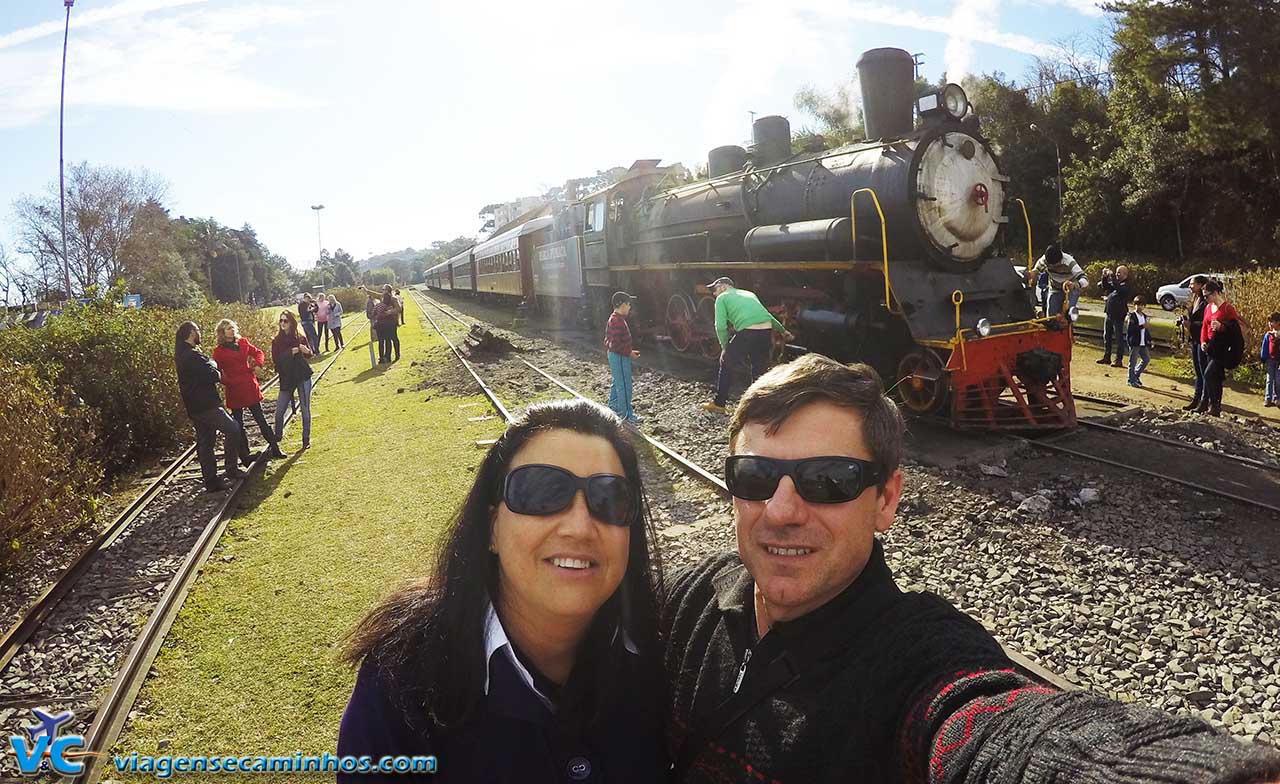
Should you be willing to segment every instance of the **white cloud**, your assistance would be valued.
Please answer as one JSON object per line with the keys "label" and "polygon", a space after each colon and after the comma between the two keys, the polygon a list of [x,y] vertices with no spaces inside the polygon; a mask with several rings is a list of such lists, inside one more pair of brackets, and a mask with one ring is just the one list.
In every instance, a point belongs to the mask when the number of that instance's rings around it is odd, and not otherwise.
{"label": "white cloud", "polygon": [[[70,28],[79,31],[107,21],[143,14],[148,12],[173,8],[207,2],[207,0],[127,0],[109,7],[84,11],[72,11]],[[57,20],[43,23],[0,35],[0,50],[12,47],[48,36],[63,34],[66,21],[64,17]]]}
{"label": "white cloud", "polygon": [[1093,0],[1023,0],[1026,2],[1030,2],[1035,5],[1056,5],[1065,7],[1075,11],[1083,15],[1095,17],[1101,16],[1105,13],[1100,3]]}
{"label": "white cloud", "polygon": [[[88,19],[78,24],[73,10],[72,37],[67,69],[67,105],[124,107],[212,112],[223,112],[304,107],[315,103],[288,91],[260,83],[246,66],[258,49],[255,38],[272,27],[300,22],[315,12],[283,6],[250,6],[221,9],[186,9],[164,15],[153,13],[196,4],[204,0],[133,0],[84,14]],[[48,36],[47,23],[0,36],[0,128],[33,124],[58,110],[61,42],[56,36],[43,43],[21,46]]]}

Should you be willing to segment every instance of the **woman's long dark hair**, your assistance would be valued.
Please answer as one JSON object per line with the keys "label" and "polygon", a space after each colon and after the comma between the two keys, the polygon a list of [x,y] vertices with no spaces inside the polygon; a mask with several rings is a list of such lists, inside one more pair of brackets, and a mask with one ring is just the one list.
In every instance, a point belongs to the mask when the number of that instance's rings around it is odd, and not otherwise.
{"label": "woman's long dark hair", "polygon": [[[530,438],[543,431],[566,430],[607,439],[640,497],[630,528],[628,567],[618,588],[596,614],[580,646],[556,715],[578,725],[597,719],[621,687],[638,688],[637,674],[651,697],[662,684],[662,657],[657,618],[662,579],[654,532],[641,481],[636,454],[619,419],[607,408],[579,399],[537,405],[511,423],[487,453],[450,532],[437,555],[433,576],[403,586],[365,617],[348,638],[343,658],[353,665],[365,659],[374,664],[405,707],[419,707],[441,728],[465,723],[482,698],[487,669],[483,654],[486,604],[498,595],[498,561],[489,549],[493,511],[501,501],[503,483],[512,459]],[[640,653],[637,661],[630,661],[620,628],[632,639]]]}

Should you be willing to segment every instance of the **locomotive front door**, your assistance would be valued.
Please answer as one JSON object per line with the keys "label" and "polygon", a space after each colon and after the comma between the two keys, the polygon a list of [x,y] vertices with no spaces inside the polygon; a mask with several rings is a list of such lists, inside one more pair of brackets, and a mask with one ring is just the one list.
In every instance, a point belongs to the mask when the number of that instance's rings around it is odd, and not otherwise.
{"label": "locomotive front door", "polygon": [[585,255],[583,267],[585,281],[588,287],[609,287],[608,260],[608,253],[606,241],[606,219],[607,207],[605,194],[601,194],[588,203],[583,230],[583,240]]}

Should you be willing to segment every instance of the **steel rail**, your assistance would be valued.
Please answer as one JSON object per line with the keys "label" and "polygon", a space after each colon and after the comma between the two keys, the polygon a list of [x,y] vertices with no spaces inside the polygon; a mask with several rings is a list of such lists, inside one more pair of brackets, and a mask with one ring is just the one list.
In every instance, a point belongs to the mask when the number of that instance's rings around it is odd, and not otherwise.
{"label": "steel rail", "polygon": [[[432,326],[446,343],[454,355],[458,359],[474,380],[497,413],[503,418],[504,422],[511,422],[513,417],[496,395],[480,377],[471,364],[462,354],[426,311],[422,309],[423,316],[427,318]],[[411,296],[417,299],[422,296],[413,290],[409,289]],[[465,325],[460,319],[454,319]]]}
{"label": "steel rail", "polygon": [[[0,673],[6,668],[20,649],[71,590],[76,582],[88,569],[100,554],[111,547],[129,526],[141,515],[195,454],[196,446],[192,443],[176,458],[90,543],[26,609],[19,620],[0,637]],[[269,389],[278,382],[278,373],[263,384],[262,389]]]}
{"label": "steel rail", "polygon": [[[1072,691],[1081,690],[1080,686],[1042,666],[1015,650],[997,640],[1005,654],[1016,667],[1032,678],[1048,684],[1061,691]],[[636,433],[674,462],[679,467],[699,480],[713,487],[726,498],[732,497],[723,481],[670,447],[634,428]],[[522,363],[574,397],[585,400],[590,399],[532,363],[522,359]],[[422,297],[443,312],[448,313],[445,309],[429,298]],[[453,317],[465,326],[469,326],[459,318]],[[444,336],[432,319],[433,326]]]}
{"label": "steel rail", "polygon": [[[231,491],[215,511],[196,542],[168,584],[119,670],[108,693],[103,699],[86,734],[84,772],[78,775],[62,778],[64,784],[80,781],[92,784],[100,778],[107,753],[117,741],[153,661],[197,577],[200,570],[217,544],[231,517],[227,512],[232,511],[255,474],[264,470],[267,461],[260,459],[255,461],[246,474],[233,485]],[[347,342],[316,375],[313,386],[318,384],[346,350]],[[282,428],[292,422],[296,413],[291,410],[282,422]]]}
{"label": "steel rail", "polygon": [[[1258,500],[1242,496],[1207,485],[1145,469],[1114,460],[1045,441],[1030,439],[1019,436],[1009,436],[1014,440],[1042,449],[1053,451],[1097,462],[1106,465],[1123,469],[1165,481],[1172,482],[1194,490],[1270,511],[1280,514],[1280,508]],[[1214,455],[1219,454],[1201,450],[1209,454]]]}
{"label": "steel rail", "polygon": [[1083,426],[1110,432],[1118,432],[1126,435],[1149,440],[1177,448],[1195,451],[1200,454],[1229,460],[1269,471],[1280,472],[1280,466],[1267,463],[1242,456],[1226,453],[1217,452],[1197,445],[1158,436],[1126,428],[1109,425],[1104,423],[1080,420],[1079,424]]}

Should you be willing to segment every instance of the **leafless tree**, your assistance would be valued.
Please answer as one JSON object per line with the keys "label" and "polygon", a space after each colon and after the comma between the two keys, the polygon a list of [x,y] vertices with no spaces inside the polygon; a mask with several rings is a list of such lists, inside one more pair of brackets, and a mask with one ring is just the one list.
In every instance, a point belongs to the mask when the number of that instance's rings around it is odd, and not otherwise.
{"label": "leafless tree", "polygon": [[[166,183],[145,170],[129,170],[107,166],[97,167],[84,162],[71,166],[66,182],[67,222],[67,260],[73,293],[81,294],[92,286],[107,287],[122,274],[122,251],[135,217],[145,203],[161,201],[166,191]],[[59,202],[56,184],[51,184],[43,196],[22,196],[15,203],[20,251],[30,259],[28,276],[46,291],[61,291],[62,246]]]}

